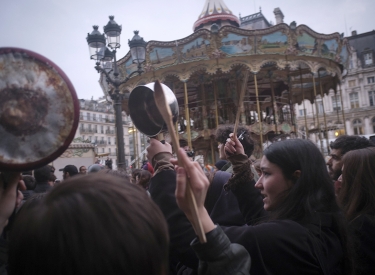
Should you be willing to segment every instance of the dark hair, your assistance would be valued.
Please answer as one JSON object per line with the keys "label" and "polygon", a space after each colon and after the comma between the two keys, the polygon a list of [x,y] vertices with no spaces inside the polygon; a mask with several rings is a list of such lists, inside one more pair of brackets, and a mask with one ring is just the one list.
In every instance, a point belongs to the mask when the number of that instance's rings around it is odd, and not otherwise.
{"label": "dark hair", "polygon": [[51,172],[48,180],[48,181],[55,182],[55,180],[58,178],[52,173]]}
{"label": "dark hair", "polygon": [[139,173],[139,179],[137,183],[136,184],[140,186],[146,190],[148,190],[149,185],[152,175],[148,170],[141,170]]}
{"label": "dark hair", "polygon": [[375,147],[367,148],[349,151],[343,158],[342,187],[338,195],[338,201],[342,208],[346,217],[350,221],[362,214],[368,214],[375,215],[375,172],[374,168],[375,160]]}
{"label": "dark hair", "polygon": [[331,149],[340,149],[341,151],[341,155],[343,155],[352,150],[362,149],[364,148],[371,147],[375,147],[375,143],[364,137],[360,136],[353,136],[343,135],[338,137],[335,141],[331,142],[330,145]]}
{"label": "dark hair", "polygon": [[[311,222],[317,214],[322,213],[331,214],[333,222],[332,229],[340,238],[344,254],[344,268],[349,275],[353,267],[351,247],[351,243],[348,237],[346,221],[338,206],[335,198],[334,187],[327,170],[325,160],[315,144],[308,140],[298,139],[290,139],[273,143],[265,149],[264,154],[268,161],[278,166],[282,171],[285,178],[293,181],[293,186],[282,194],[282,200],[275,210],[270,214],[270,219],[286,219],[295,221],[303,224],[307,224]],[[296,170],[302,171],[298,177],[294,174]]]}
{"label": "dark hair", "polygon": [[86,167],[84,166],[80,166],[79,168],[79,172],[81,172],[82,167]]}
{"label": "dark hair", "polygon": [[27,190],[34,190],[36,186],[36,181],[34,177],[30,175],[23,175],[22,177],[25,184]]}
{"label": "dark hair", "polygon": [[[21,211],[17,217],[12,232],[12,241],[9,247],[9,274],[143,274],[166,274],[168,263],[168,241],[167,224],[159,208],[140,188],[119,177],[97,173],[79,177],[73,177],[53,189],[39,202]],[[19,259],[23,259],[23,264],[19,264]]]}
{"label": "dark hair", "polygon": [[37,183],[43,183],[48,181],[51,173],[51,167],[48,165],[47,165],[40,168],[34,170],[34,177]]}
{"label": "dark hair", "polygon": [[[265,149],[264,154],[268,161],[278,166],[282,171],[285,178],[294,182],[293,187],[286,191],[285,198],[281,204],[275,212],[277,213],[277,218],[290,219],[297,221],[303,220],[307,216],[311,216],[315,211],[332,212],[338,211],[338,207],[335,200],[334,187],[328,173],[324,159],[315,144],[307,140],[297,139],[291,139],[273,143],[269,147]],[[294,172],[299,169],[302,172],[298,178],[295,179]]]}
{"label": "dark hair", "polygon": [[[244,149],[246,155],[249,157],[251,156],[254,150],[254,142],[250,136],[249,131],[246,127],[240,125],[237,129],[237,136],[240,136],[242,133],[242,138],[240,141]],[[215,136],[215,140],[220,143],[225,144],[227,139],[229,138],[229,134],[233,132],[234,128],[234,125],[222,125],[217,128]]]}

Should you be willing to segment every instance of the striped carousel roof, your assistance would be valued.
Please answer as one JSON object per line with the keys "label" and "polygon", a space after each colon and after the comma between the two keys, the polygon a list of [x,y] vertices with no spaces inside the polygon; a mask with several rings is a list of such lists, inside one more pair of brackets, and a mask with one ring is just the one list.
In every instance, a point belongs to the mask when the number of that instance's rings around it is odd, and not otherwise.
{"label": "striped carousel roof", "polygon": [[227,20],[235,22],[239,27],[239,19],[230,11],[226,5],[223,0],[206,0],[205,4],[201,13],[198,18],[199,19],[195,22],[193,27],[194,31],[201,25],[206,23],[215,21],[220,20]]}

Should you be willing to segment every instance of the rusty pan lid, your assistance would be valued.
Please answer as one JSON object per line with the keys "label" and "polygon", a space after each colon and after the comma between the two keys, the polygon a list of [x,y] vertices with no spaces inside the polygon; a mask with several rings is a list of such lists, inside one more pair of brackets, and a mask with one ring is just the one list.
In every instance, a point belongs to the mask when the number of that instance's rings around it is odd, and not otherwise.
{"label": "rusty pan lid", "polygon": [[50,60],[32,51],[16,48],[0,48],[0,169],[21,171],[34,169],[45,165],[56,159],[66,150],[73,139],[79,122],[79,102],[74,87],[62,70]]}

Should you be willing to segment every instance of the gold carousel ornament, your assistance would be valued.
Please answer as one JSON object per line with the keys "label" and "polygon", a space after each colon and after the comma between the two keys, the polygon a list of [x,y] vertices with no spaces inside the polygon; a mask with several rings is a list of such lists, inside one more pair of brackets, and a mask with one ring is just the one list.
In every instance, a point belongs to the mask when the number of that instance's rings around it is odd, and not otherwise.
{"label": "gold carousel ornament", "polygon": [[[124,94],[123,111],[129,114],[128,99],[131,92],[138,86],[159,80],[172,90],[178,101],[179,110],[180,138],[187,138],[190,147],[203,156],[206,163],[215,163],[217,147],[214,138],[216,128],[222,124],[234,124],[238,108],[241,110],[240,123],[248,128],[257,144],[261,154],[265,143],[286,135],[297,137],[297,129],[294,105],[304,103],[305,99],[312,102],[333,90],[336,94],[342,78],[342,74],[348,62],[349,50],[348,41],[338,33],[328,34],[320,34],[305,25],[298,25],[294,21],[289,25],[282,23],[264,29],[250,30],[239,28],[239,21],[221,0],[211,1],[207,0],[203,10],[194,26],[194,33],[187,37],[170,42],[151,41],[146,44],[146,60],[145,73],[141,76],[134,76],[120,87],[120,93]],[[126,77],[138,69],[129,52],[117,62],[122,77]],[[306,138],[309,132],[317,134],[319,140],[323,139],[322,132],[329,130],[325,117],[322,126],[316,113],[317,126],[311,129],[305,120]],[[240,91],[246,75],[249,71],[243,102],[239,102]],[[104,75],[101,75],[101,85],[106,92],[107,88]]]}

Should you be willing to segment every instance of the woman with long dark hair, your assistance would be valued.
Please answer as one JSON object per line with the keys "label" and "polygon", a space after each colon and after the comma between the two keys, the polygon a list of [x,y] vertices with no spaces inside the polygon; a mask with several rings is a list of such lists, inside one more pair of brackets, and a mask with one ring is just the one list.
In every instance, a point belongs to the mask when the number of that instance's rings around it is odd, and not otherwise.
{"label": "woman with long dark hair", "polygon": [[[252,259],[250,274],[352,274],[352,265],[346,230],[345,219],[336,202],[333,186],[327,171],[324,159],[315,145],[309,141],[296,139],[277,142],[268,147],[265,151],[260,166],[262,175],[255,185],[247,156],[243,153],[242,145],[235,136],[227,141],[225,148],[226,153],[234,168],[234,175],[225,186],[226,190],[231,190],[236,196],[241,210],[249,226],[243,226],[221,227],[232,242],[241,244],[246,248]],[[205,232],[207,235],[216,228],[204,207],[204,201],[208,186],[208,181],[199,172],[199,167],[186,159],[181,150],[178,155],[183,161],[183,167],[177,167],[177,185],[176,196],[178,205],[185,213],[188,219],[192,222],[192,216],[185,191],[188,176],[197,201],[198,212]],[[268,217],[260,223],[255,224],[251,218],[253,201],[249,201],[249,195],[253,194],[259,190],[264,204],[264,209],[269,213]]]}
{"label": "woman with long dark hair", "polygon": [[345,154],[343,158],[343,166],[341,180],[341,188],[338,194],[337,199],[339,204],[342,208],[346,217],[349,222],[349,228],[356,238],[355,246],[357,254],[356,263],[357,261],[358,274],[374,274],[375,270],[374,266],[375,260],[375,146],[357,150],[353,150]]}

